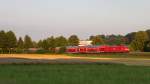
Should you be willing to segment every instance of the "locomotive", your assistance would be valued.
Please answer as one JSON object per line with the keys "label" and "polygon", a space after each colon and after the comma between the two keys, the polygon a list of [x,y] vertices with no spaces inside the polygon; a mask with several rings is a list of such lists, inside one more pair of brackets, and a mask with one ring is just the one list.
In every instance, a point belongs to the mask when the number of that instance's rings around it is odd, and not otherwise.
{"label": "locomotive", "polygon": [[67,53],[126,53],[130,52],[129,48],[127,46],[123,45],[110,46],[108,45],[94,46],[90,45],[92,46],[68,46],[66,50]]}

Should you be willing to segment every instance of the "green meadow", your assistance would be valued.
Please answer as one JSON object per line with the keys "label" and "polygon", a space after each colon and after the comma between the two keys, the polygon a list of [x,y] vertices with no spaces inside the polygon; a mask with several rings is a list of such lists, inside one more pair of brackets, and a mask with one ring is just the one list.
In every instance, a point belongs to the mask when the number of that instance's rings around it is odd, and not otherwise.
{"label": "green meadow", "polygon": [[150,67],[146,66],[128,66],[120,64],[52,64],[28,64],[30,65],[24,64],[12,64],[8,65],[0,65],[0,84],[150,84]]}

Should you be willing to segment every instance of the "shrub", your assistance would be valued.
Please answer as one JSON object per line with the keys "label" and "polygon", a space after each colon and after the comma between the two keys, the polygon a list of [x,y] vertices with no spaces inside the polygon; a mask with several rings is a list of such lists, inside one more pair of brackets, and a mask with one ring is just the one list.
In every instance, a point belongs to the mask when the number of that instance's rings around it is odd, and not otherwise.
{"label": "shrub", "polygon": [[66,51],[66,47],[60,47],[58,53],[65,53]]}
{"label": "shrub", "polygon": [[43,50],[38,50],[34,53],[40,54],[51,53],[49,52],[51,51],[47,50],[41,49]]}

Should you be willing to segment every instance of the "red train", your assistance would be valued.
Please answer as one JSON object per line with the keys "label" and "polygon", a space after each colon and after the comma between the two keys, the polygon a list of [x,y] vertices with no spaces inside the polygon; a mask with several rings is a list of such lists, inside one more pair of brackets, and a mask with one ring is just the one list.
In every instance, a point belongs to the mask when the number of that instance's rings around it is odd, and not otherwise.
{"label": "red train", "polygon": [[65,52],[70,53],[128,53],[130,51],[128,47],[123,45],[116,46],[112,46],[105,45],[101,46],[71,46],[67,47],[67,51]]}

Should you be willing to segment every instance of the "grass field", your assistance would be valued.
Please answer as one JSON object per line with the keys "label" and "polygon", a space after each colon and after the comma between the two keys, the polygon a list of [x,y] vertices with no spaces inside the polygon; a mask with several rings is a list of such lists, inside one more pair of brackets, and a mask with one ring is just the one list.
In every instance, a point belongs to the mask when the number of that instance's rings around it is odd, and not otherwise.
{"label": "grass field", "polygon": [[51,65],[45,64],[47,65],[43,65],[37,64],[39,65],[0,65],[0,84],[150,84],[150,67],[142,66],[134,66],[116,65],[110,65],[98,64],[82,65],[76,64],[72,65],[66,64],[57,64]]}

